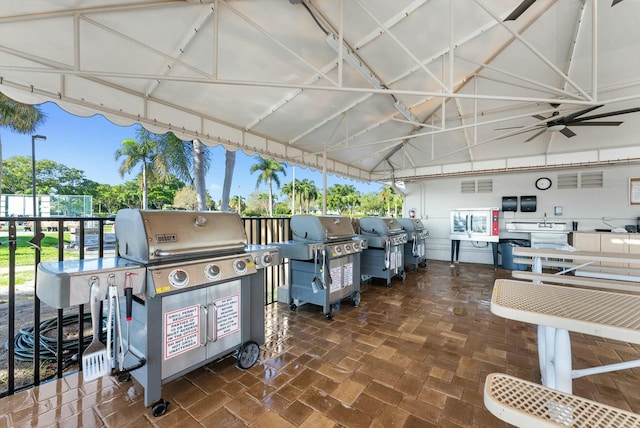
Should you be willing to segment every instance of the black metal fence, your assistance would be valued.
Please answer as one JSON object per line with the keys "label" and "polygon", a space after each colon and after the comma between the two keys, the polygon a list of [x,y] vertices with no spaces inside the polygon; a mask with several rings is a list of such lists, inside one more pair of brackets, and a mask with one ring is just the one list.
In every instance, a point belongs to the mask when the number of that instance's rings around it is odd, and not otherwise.
{"label": "black metal fence", "polygon": [[[83,305],[66,309],[53,309],[40,302],[35,292],[36,266],[42,261],[55,261],[76,260],[116,256],[116,240],[112,230],[114,218],[60,217],[51,218],[9,217],[0,217],[0,397],[11,395],[18,391],[38,385],[52,378],[60,378],[70,372],[80,369],[78,363],[91,338],[85,334],[84,323],[91,320]],[[265,245],[290,239],[289,218],[243,218],[249,244]],[[265,286],[265,306],[277,302],[277,287],[286,283],[286,263],[267,268]]]}

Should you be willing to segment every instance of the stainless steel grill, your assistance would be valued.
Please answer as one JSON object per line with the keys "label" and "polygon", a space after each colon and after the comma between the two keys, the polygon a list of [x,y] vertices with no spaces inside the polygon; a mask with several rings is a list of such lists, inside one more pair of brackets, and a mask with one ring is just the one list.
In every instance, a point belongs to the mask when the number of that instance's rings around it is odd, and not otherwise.
{"label": "stainless steel grill", "polygon": [[408,265],[413,266],[413,270],[417,271],[419,267],[427,267],[426,250],[426,240],[430,233],[425,229],[421,220],[416,218],[399,218],[398,221],[402,228],[407,234],[407,241],[404,245],[404,263],[406,267]]}
{"label": "stainless steel grill", "polygon": [[404,270],[404,244],[408,242],[407,233],[404,232],[401,226],[396,219],[392,218],[368,217],[364,217],[359,220],[359,226],[362,234],[368,241],[368,248],[363,251],[361,258],[361,273],[363,277],[372,278],[382,278],[386,280],[387,287],[391,287],[391,282],[393,277],[397,276],[404,281],[406,274]]}
{"label": "stainless steel grill", "polygon": [[[113,355],[109,355],[112,373],[130,373],[145,389],[145,406],[153,406],[153,414],[159,416],[166,411],[167,402],[161,398],[161,385],[233,351],[238,351],[238,365],[242,368],[252,367],[259,355],[259,345],[264,343],[264,267],[281,263],[280,249],[273,246],[248,245],[242,221],[236,213],[134,210],[127,209],[117,212],[115,223],[119,257],[54,263],[41,263],[38,267],[37,293],[41,300],[54,307],[61,308],[89,302],[89,290],[93,283],[99,285],[101,300],[108,296],[129,294],[127,288],[131,288],[133,296],[130,306],[116,298],[116,304],[122,315],[112,323],[127,330],[126,338],[114,328]],[[129,322],[124,314],[132,312]]]}
{"label": "stainless steel grill", "polygon": [[358,306],[360,302],[360,254],[367,246],[366,238],[356,236],[349,218],[339,216],[324,216],[296,215],[291,218],[290,224],[293,240],[274,244],[282,250],[282,257],[289,259],[289,302],[291,310],[296,310],[298,306],[308,303],[322,306],[323,312],[327,320],[332,318],[331,307],[347,297],[351,298],[354,305]]}

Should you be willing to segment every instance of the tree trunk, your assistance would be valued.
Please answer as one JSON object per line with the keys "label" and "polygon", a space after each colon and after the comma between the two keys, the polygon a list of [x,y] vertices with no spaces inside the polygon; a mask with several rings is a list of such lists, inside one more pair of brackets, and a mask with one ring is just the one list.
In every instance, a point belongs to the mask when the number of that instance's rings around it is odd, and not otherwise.
{"label": "tree trunk", "polygon": [[226,150],[225,153],[225,173],[222,194],[221,207],[221,211],[229,211],[229,205],[230,191],[232,183],[234,169],[235,165],[236,157],[236,151]]}
{"label": "tree trunk", "polygon": [[146,174],[146,170],[147,166],[146,163],[146,159],[143,164],[142,175],[142,210],[146,210],[148,206],[148,192]]}
{"label": "tree trunk", "polygon": [[[1,135],[0,137],[0,197],[2,194],[2,181],[3,175],[2,160],[3,162],[2,153],[2,146]],[[5,215],[8,213],[0,213],[1,215]]]}
{"label": "tree trunk", "polygon": [[270,218],[271,217],[273,217],[273,202],[272,187],[272,183],[271,179],[268,180],[269,194],[268,202],[269,204],[269,210],[268,210]]}
{"label": "tree trunk", "polygon": [[203,143],[197,139],[193,139],[194,151],[194,183],[196,192],[197,206],[197,210],[202,211],[207,210],[206,201],[205,167],[204,162],[204,156],[205,152]]}

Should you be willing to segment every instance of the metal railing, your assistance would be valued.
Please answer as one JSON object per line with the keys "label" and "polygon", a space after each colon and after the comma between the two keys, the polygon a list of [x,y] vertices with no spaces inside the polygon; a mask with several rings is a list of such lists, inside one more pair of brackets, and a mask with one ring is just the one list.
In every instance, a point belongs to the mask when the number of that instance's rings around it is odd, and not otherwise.
{"label": "metal railing", "polygon": [[[40,302],[35,292],[36,266],[42,261],[55,261],[76,260],[116,256],[116,246],[115,237],[111,230],[114,218],[94,217],[57,217],[53,218],[13,217],[0,217],[0,398],[40,384],[52,378],[60,378],[68,373],[79,369],[78,362],[90,339],[84,332],[84,323],[91,320],[83,305],[65,309],[53,309]],[[249,244],[265,245],[290,239],[289,218],[253,218],[243,218]],[[287,267],[285,263],[267,268],[265,278],[265,306],[277,302],[277,287],[285,283]],[[31,258],[33,262],[24,263]]]}

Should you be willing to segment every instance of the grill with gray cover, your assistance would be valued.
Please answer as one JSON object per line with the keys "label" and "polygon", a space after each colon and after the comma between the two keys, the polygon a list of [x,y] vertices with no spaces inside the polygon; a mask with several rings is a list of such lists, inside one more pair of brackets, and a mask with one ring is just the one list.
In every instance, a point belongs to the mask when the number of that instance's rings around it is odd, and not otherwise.
{"label": "grill with gray cover", "polygon": [[392,218],[370,217],[364,217],[359,220],[359,224],[362,236],[368,240],[368,248],[363,251],[361,258],[361,273],[364,277],[381,278],[386,280],[387,287],[391,287],[391,281],[393,277],[397,276],[403,280],[407,277],[404,270],[404,245],[407,241],[407,235],[402,228],[396,219]]}
{"label": "grill with gray cover", "polygon": [[339,216],[328,216],[293,215],[290,224],[293,240],[274,244],[281,249],[283,258],[289,259],[289,302],[291,310],[296,310],[298,306],[309,303],[321,306],[326,319],[332,319],[331,306],[350,296],[354,305],[358,306],[360,302],[360,254],[367,245],[366,238],[356,236],[349,218]]}
{"label": "grill with gray cover", "polygon": [[413,270],[417,271],[419,266],[422,267],[427,267],[426,250],[426,240],[430,233],[425,229],[421,220],[416,218],[400,218],[397,220],[407,234],[407,241],[404,245],[404,262],[405,266],[409,265],[413,266]]}

